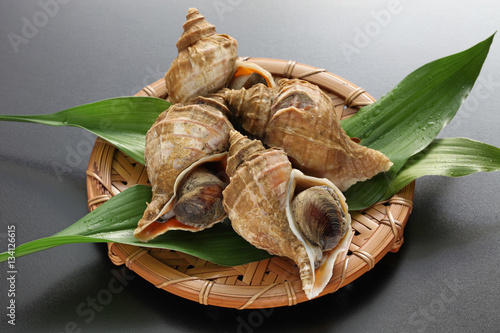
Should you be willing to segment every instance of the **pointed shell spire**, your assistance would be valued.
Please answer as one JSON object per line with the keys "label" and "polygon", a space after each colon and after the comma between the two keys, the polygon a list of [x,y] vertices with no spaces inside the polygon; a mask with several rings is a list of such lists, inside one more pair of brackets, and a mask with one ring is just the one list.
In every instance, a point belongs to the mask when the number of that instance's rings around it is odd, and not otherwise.
{"label": "pointed shell spire", "polygon": [[216,34],[216,30],[215,26],[206,21],[204,16],[200,14],[196,8],[190,8],[186,17],[186,21],[183,26],[184,31],[178,41],[176,45],[179,52],[194,44],[198,41],[206,37]]}
{"label": "pointed shell spire", "polygon": [[288,185],[288,181],[292,170],[291,165],[285,153],[279,149],[265,149],[259,140],[251,140],[235,131],[233,131],[230,138],[231,146],[229,150],[228,161],[226,172],[230,177],[230,181],[223,193],[223,204],[235,231],[255,246],[276,255],[287,256],[295,255],[296,249],[302,247],[291,232],[286,227],[287,223],[285,210]]}
{"label": "pointed shell spire", "polygon": [[184,26],[184,31],[177,43],[178,55],[171,65],[165,76],[165,82],[170,101],[174,103],[185,103],[198,96],[206,96],[221,89],[229,82],[236,70],[237,52],[237,41],[226,34],[217,34],[213,25],[207,22],[198,10],[191,8],[187,15],[187,20]]}
{"label": "pointed shell spire", "polygon": [[229,155],[227,163],[226,172],[229,177],[233,176],[240,165],[243,162],[250,159],[250,157],[257,153],[266,150],[262,144],[259,140],[251,140],[239,133],[238,131],[232,130],[230,133],[230,142]]}
{"label": "pointed shell spire", "polygon": [[294,167],[312,176],[327,178],[343,191],[358,181],[366,180],[381,172],[386,171],[392,166],[392,162],[383,153],[363,146],[353,142],[342,128],[335,111],[331,98],[322,91],[319,87],[304,80],[292,79],[283,79],[278,82],[278,87],[274,89],[258,84],[250,88],[237,91],[225,90],[225,98],[231,111],[236,117],[240,118],[243,129],[260,139],[268,146],[282,148],[288,155],[293,162]]}
{"label": "pointed shell spire", "polygon": [[[314,247],[306,242],[290,216],[289,204],[298,188],[302,190],[311,186],[324,185],[336,188],[333,184],[325,179],[314,178],[303,175],[300,171],[292,169],[291,165],[284,150],[275,148],[265,149],[261,142],[257,140],[251,140],[233,130],[230,134],[230,147],[226,172],[230,177],[230,182],[223,192],[223,204],[234,230],[251,244],[274,255],[285,256],[293,260],[298,266],[303,288],[308,298],[316,297],[323,289],[331,277],[334,263],[338,252],[346,250],[345,244],[348,237],[344,236],[335,248],[324,253],[318,246]],[[346,219],[345,234],[350,228],[350,220],[345,202],[341,204]],[[344,196],[338,191],[339,200]]]}
{"label": "pointed shell spire", "polygon": [[270,120],[271,114],[271,107],[274,96],[276,92],[273,88],[269,88],[262,84],[257,84],[248,89],[243,88],[238,90],[224,89],[224,95],[230,109],[234,111],[234,116],[240,119],[242,128],[249,133],[259,138],[264,138],[267,126]]}

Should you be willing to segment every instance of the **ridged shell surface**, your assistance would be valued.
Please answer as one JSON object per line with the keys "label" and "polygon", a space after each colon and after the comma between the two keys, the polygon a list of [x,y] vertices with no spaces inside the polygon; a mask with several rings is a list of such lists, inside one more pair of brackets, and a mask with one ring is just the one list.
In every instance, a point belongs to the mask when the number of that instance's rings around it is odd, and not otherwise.
{"label": "ridged shell surface", "polygon": [[268,124],[270,120],[270,113],[273,100],[277,92],[274,88],[270,88],[262,84],[258,84],[249,89],[242,89],[236,90],[224,89],[223,95],[234,114],[234,116],[240,119],[242,128],[249,133],[261,139],[265,137]]}
{"label": "ridged shell surface", "polygon": [[303,288],[309,298],[317,296],[326,283],[322,285],[321,290],[314,290],[315,286],[314,260],[312,259],[306,243],[296,235],[297,231],[290,227],[287,211],[290,199],[291,177],[293,170],[291,164],[283,150],[274,148],[266,149],[259,140],[251,140],[235,131],[231,131],[230,146],[226,172],[230,178],[230,182],[223,193],[223,203],[234,230],[249,242],[258,248],[263,249],[275,255],[288,257],[294,261],[299,268]]}
{"label": "ridged shell surface", "polygon": [[226,152],[229,146],[229,133],[233,127],[222,111],[214,106],[222,106],[216,103],[212,105],[192,103],[194,104],[175,104],[161,114],[148,132],[146,138],[145,160],[149,179],[152,185],[153,197],[138,225],[138,229],[158,218],[163,206],[171,199],[174,192],[174,186],[179,175],[194,163],[215,154]]}
{"label": "ridged shell surface", "polygon": [[214,26],[206,21],[197,9],[191,8],[188,12],[184,26],[184,31],[177,43],[178,55],[171,65],[165,76],[165,81],[170,100],[174,103],[185,102],[197,96],[205,96],[222,88],[227,84],[236,70],[237,50],[237,41],[226,34],[217,34]]}
{"label": "ridged shell surface", "polygon": [[272,147],[280,147],[288,154],[294,166],[308,175],[329,178],[342,192],[358,181],[366,180],[383,171],[387,171],[392,164],[385,155],[375,150],[367,148],[352,141],[342,128],[331,99],[317,86],[306,81],[295,79],[283,79],[279,81],[277,90],[267,88],[262,85],[255,86],[248,90],[234,91],[226,91],[226,98],[234,113],[241,117],[244,129],[262,139],[265,144]]}

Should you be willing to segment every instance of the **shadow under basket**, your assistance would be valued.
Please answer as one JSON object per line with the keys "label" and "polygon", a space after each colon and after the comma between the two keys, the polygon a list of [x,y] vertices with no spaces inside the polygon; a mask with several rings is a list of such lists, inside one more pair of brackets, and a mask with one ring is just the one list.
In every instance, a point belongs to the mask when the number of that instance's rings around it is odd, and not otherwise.
{"label": "shadow under basket", "polygon": [[[308,300],[303,292],[298,269],[294,262],[287,258],[276,257],[235,267],[221,266],[180,252],[162,249],[146,248],[116,243],[108,243],[110,261],[117,265],[123,264],[157,287],[184,298],[208,305],[241,309],[250,308],[265,308],[294,305]],[[388,200],[377,203],[361,212],[351,212],[353,233],[348,251],[341,253],[336,261],[331,279],[319,297],[334,292],[369,271],[388,251],[397,252],[403,241],[403,231],[412,209],[415,181]],[[135,184],[149,184],[145,167],[132,159],[101,138],[97,138],[91,155],[87,172],[88,209],[93,210],[108,199]],[[276,78],[302,78],[319,86],[333,99],[338,117],[345,118],[351,116],[361,107],[371,103],[375,100],[361,88],[327,71],[290,61],[259,58],[243,58],[243,60],[255,63],[269,71]],[[162,79],[144,88],[135,96],[153,96],[161,98],[168,98],[164,80]]]}

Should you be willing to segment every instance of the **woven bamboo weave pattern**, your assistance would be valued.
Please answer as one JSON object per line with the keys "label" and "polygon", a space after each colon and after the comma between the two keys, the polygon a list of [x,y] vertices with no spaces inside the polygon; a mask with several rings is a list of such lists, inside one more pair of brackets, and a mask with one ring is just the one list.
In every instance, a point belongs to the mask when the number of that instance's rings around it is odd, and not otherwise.
{"label": "woven bamboo weave pattern", "polygon": [[[230,267],[222,266],[179,252],[161,249],[151,249],[114,243],[108,244],[110,260],[117,265],[123,264],[159,288],[202,304],[242,309],[251,308],[265,308],[281,306],[291,306],[308,300],[302,290],[297,266],[287,258],[276,257],[240,266]],[[389,251],[396,252],[403,243],[403,231],[411,211],[415,183],[413,182],[387,201],[378,203],[362,212],[351,212],[353,233],[349,251],[341,254],[337,259],[331,280],[320,296],[334,292],[357,278],[374,267],[377,262]],[[127,156],[104,140],[97,138],[87,171],[88,210],[93,210],[107,200],[130,186],[137,184],[149,184],[145,167]],[[289,61],[255,58],[246,58],[242,60],[251,61],[270,71],[276,78],[285,77],[303,78],[323,88],[332,97],[338,117],[349,117],[363,106],[371,103],[375,100],[362,89],[343,79],[323,70]],[[168,98],[163,78],[144,88],[136,95]]]}

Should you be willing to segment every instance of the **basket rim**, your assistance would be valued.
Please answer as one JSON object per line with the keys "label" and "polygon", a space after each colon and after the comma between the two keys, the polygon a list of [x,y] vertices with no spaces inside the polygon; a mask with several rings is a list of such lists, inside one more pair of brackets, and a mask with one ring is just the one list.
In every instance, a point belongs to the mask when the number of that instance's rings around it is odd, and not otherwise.
{"label": "basket rim", "polygon": [[[308,301],[302,289],[300,280],[289,279],[285,277],[283,281],[265,285],[234,285],[217,283],[213,280],[188,275],[173,268],[151,255],[151,249],[116,243],[108,243],[110,261],[118,265],[123,264],[154,285],[171,293],[203,304],[242,309],[251,308],[265,308],[292,305]],[[403,241],[403,231],[412,209],[412,205],[415,183],[414,181],[388,200],[374,204],[369,212],[359,212],[362,222],[352,228],[363,228],[362,223],[375,224],[379,224],[365,241],[356,236],[352,241],[349,252],[342,253],[336,261],[332,278],[319,297],[334,292],[353,281],[374,267],[377,262],[390,251],[397,252]],[[355,113],[359,108],[375,101],[365,90],[330,72],[297,62],[267,58],[247,58],[241,60],[255,63],[267,70],[276,78],[302,78],[337,96],[340,101],[335,110],[340,115],[348,116]],[[96,139],[87,170],[87,188],[89,211],[94,209],[115,194],[117,190],[113,189],[111,171],[115,155],[118,151],[115,147],[100,138]],[[163,78],[145,87],[135,95],[167,98],[167,93]],[[260,274],[275,257],[246,265]],[[137,176],[137,180],[144,178],[145,170]],[[360,247],[353,243],[363,241]]]}

